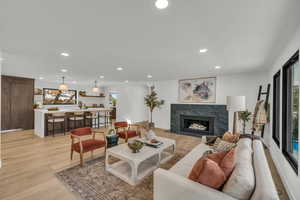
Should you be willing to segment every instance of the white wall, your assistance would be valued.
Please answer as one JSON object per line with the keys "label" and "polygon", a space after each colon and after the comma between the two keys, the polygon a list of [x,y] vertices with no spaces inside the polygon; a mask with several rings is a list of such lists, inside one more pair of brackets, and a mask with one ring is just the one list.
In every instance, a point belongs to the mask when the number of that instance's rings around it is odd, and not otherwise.
{"label": "white wall", "polygon": [[[273,140],[272,137],[272,122],[268,132],[269,134],[265,137],[270,149],[272,157],[283,181],[286,187],[289,194],[290,198],[295,200],[300,198],[300,192],[299,188],[300,184],[300,178],[295,173],[292,168],[283,155],[281,151]],[[273,80],[273,75],[279,70],[280,70],[285,63],[300,47],[300,26],[298,30],[290,41],[274,63],[269,73],[268,78],[270,82]],[[300,162],[298,160],[298,166],[300,166]],[[298,72],[298,77],[300,77],[299,70]],[[280,127],[280,136],[282,131]],[[299,138],[300,140],[300,133]],[[272,103],[272,97],[271,100]],[[281,128],[281,122],[280,125]],[[272,104],[271,107],[272,109]]]}
{"label": "white wall", "polygon": [[115,92],[119,94],[118,96],[116,112],[117,112],[117,121],[124,121],[129,120],[132,122],[136,122],[143,121],[148,119],[148,111],[144,104],[144,98],[148,91],[148,87],[142,84],[120,84],[120,85],[109,87],[108,90],[110,92]]}
{"label": "white wall", "polygon": [[[247,109],[253,113],[256,102],[258,93],[258,89],[259,85],[263,84],[266,89],[266,77],[267,73],[248,73],[246,74],[241,74],[221,76],[217,76],[217,82],[216,89],[217,87],[216,96],[216,104],[226,104],[226,96],[246,96]],[[165,105],[162,106],[161,109],[154,111],[153,118],[155,125],[160,128],[166,129],[170,129],[170,104],[178,103],[178,80],[171,80],[167,81],[159,81],[154,84],[159,97],[160,98],[166,100]],[[231,119],[232,115],[230,115],[230,121],[229,127],[232,127],[232,121]],[[250,126],[247,127],[250,128]]]}
{"label": "white wall", "polygon": [[[104,104],[106,108],[107,107],[109,106],[108,103],[108,98],[107,89],[105,88],[101,88],[101,92],[105,93],[106,97],[105,98],[89,97],[81,97],[79,94],[77,100],[80,101],[82,101],[82,103],[87,105],[98,104]],[[58,88],[59,84],[59,83],[48,82],[43,80],[35,80],[35,88],[41,88],[39,89],[46,88]],[[83,90],[87,92],[87,94],[89,94],[93,95],[91,89],[92,91],[92,86],[81,85],[77,84],[69,84],[68,82],[69,88],[70,89],[77,90],[78,94],[80,90]],[[40,102],[41,104],[43,100],[43,96],[39,95],[35,95],[35,103]],[[62,106],[55,106],[58,107],[74,107],[71,105],[64,105]],[[50,106],[43,106],[46,107],[53,107],[53,105],[48,105]]]}

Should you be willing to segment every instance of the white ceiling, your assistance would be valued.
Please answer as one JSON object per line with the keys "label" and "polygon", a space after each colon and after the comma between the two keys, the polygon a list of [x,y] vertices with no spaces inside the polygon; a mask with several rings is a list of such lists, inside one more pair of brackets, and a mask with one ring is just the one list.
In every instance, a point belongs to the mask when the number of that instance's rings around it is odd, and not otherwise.
{"label": "white ceiling", "polygon": [[[147,74],[152,74],[154,80],[176,79],[219,74],[227,74],[254,71],[265,71],[272,63],[285,44],[300,24],[300,0],[169,0],[169,7],[164,10],[157,10],[154,6],[155,0],[61,0],[0,0],[0,47],[4,53],[3,74],[16,75],[36,78],[42,76],[51,81],[61,76],[60,68],[68,68],[67,79],[79,82],[92,82],[100,75],[105,75],[105,81],[147,81]],[[68,51],[72,56],[64,58],[58,54],[63,51]],[[198,54],[199,48],[208,48],[208,52],[204,55]],[[118,66],[124,67],[123,72],[115,71]],[[223,66],[221,70],[214,70],[215,65]]]}

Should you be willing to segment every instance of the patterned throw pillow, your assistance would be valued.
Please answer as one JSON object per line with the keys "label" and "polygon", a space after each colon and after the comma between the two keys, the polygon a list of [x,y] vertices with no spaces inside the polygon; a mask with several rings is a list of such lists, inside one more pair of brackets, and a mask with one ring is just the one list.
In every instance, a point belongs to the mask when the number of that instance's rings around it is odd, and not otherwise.
{"label": "patterned throw pillow", "polygon": [[227,151],[237,146],[236,145],[235,143],[231,143],[223,140],[219,138],[217,138],[212,148],[214,150],[217,152],[220,152]]}
{"label": "patterned throw pillow", "polygon": [[222,139],[225,141],[232,143],[237,143],[239,139],[240,135],[239,133],[233,134],[231,132],[227,132],[223,135]]}
{"label": "patterned throw pillow", "polygon": [[206,139],[207,140],[205,144],[209,146],[213,146],[213,145],[218,137],[222,137],[220,136],[207,136]]}

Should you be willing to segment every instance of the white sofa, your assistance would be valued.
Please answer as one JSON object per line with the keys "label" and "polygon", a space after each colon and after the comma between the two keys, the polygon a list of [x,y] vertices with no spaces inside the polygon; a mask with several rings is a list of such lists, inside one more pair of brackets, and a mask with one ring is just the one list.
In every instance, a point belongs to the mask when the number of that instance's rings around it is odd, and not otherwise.
{"label": "white sofa", "polygon": [[[197,146],[168,171],[160,168],[154,172],[154,200],[233,200],[238,198],[231,196],[224,192],[216,190],[191,180],[187,178],[194,164],[202,155],[206,151],[210,149],[210,147],[203,143],[202,143]],[[250,175],[253,183],[249,198],[251,200],[275,200],[279,199],[265,155],[262,143],[260,140],[253,140],[246,138],[244,138],[239,141],[236,153],[240,155],[237,159],[244,160],[242,152],[241,144],[248,146],[246,152],[249,151],[250,168],[252,169],[252,173],[248,173],[248,180]],[[249,189],[248,185],[242,184],[237,187],[243,187]],[[230,188],[228,189],[235,192],[235,188]],[[238,177],[242,179],[244,177]],[[240,154],[237,152],[240,151]]]}

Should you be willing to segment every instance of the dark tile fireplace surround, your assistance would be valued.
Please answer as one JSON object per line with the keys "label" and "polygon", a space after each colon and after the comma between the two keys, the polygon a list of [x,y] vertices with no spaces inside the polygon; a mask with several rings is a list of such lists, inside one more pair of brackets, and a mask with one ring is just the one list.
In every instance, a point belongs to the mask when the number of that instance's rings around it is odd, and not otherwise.
{"label": "dark tile fireplace surround", "polygon": [[224,134],[228,129],[228,112],[226,109],[226,105],[216,105],[194,104],[171,104],[171,132],[175,133],[200,137],[204,135],[212,135],[219,136]]}

